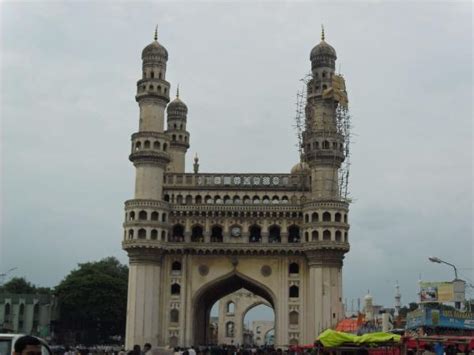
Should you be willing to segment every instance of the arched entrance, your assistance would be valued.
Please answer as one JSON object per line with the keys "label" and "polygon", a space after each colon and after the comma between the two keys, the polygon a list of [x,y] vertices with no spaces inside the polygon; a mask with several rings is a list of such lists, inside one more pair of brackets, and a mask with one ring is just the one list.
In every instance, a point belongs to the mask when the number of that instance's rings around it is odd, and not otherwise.
{"label": "arched entrance", "polygon": [[210,311],[215,302],[228,295],[238,290],[243,288],[265,299],[271,306],[274,310],[276,321],[277,317],[277,313],[275,309],[275,297],[272,292],[264,285],[238,272],[233,272],[222,277],[212,281],[200,288],[193,297],[193,345],[205,345],[209,343],[211,338],[210,329]]}

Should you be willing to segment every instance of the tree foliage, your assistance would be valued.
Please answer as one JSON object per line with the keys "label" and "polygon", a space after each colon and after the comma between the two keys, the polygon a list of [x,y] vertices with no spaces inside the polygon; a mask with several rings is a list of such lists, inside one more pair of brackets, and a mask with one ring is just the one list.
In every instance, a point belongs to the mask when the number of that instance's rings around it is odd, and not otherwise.
{"label": "tree foliage", "polygon": [[128,277],[128,267],[121,264],[116,258],[110,257],[96,262],[90,262],[82,264],[65,277],[54,291],[60,301],[60,327],[75,332],[77,341],[87,343],[107,341],[108,337],[114,335],[123,335],[125,326]]}
{"label": "tree foliage", "polygon": [[1,292],[9,293],[22,294],[33,294],[31,293],[40,294],[49,294],[51,291],[51,289],[46,287],[38,287],[33,284],[29,282],[23,277],[14,277],[9,281],[4,284],[0,289]]}

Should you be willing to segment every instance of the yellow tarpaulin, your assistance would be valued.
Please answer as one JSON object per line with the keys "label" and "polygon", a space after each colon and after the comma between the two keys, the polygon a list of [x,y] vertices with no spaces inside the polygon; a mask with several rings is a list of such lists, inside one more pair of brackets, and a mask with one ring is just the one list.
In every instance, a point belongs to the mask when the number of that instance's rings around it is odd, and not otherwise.
{"label": "yellow tarpaulin", "polygon": [[329,329],[319,335],[317,339],[319,341],[326,347],[334,347],[343,345],[344,343],[367,344],[367,345],[372,344],[383,343],[392,341],[393,342],[400,342],[401,336],[395,334],[380,332],[373,333],[369,333],[359,336],[353,334],[336,331]]}

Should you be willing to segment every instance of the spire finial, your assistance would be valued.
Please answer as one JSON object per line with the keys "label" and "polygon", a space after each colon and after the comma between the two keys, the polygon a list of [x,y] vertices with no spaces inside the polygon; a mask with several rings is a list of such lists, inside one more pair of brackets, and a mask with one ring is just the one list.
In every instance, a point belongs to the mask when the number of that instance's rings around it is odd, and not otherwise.
{"label": "spire finial", "polygon": [[176,97],[179,98],[179,83],[177,86],[177,90]]}
{"label": "spire finial", "polygon": [[158,25],[156,25],[154,35],[154,40],[157,41],[158,35]]}
{"label": "spire finial", "polygon": [[325,39],[324,25],[321,25],[321,40],[324,41]]}

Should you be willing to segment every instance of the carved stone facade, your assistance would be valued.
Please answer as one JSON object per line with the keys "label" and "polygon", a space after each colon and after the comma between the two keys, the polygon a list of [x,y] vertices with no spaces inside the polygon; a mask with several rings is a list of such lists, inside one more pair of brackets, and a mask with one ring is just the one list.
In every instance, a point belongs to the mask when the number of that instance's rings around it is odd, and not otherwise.
{"label": "carved stone facade", "polygon": [[342,78],[334,73],[335,50],[323,40],[311,50],[312,78],[308,81],[305,130],[302,135],[302,160],[287,174],[199,173],[196,159],[193,173],[185,173],[184,158],[190,143],[191,134],[186,129],[188,109],[179,96],[168,105],[170,84],[165,80],[168,52],[155,38],[143,51],[142,78],[138,81],[136,99],[140,108],[139,131],[133,134],[130,158],[136,170],[135,197],[125,203],[124,233],[122,245],[130,257],[126,339],[127,348],[148,342],[155,346],[185,346],[208,344],[213,336],[209,318],[212,305],[218,300],[243,288],[264,299],[275,311],[275,345],[285,346],[291,343],[311,343],[318,332],[334,324],[343,317],[342,296],[342,259],[349,250],[348,233],[348,202],[340,196],[338,172],[345,157],[343,134],[338,126],[337,111],[347,100]]}

